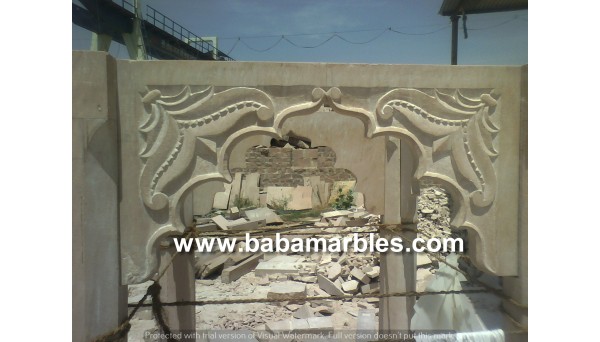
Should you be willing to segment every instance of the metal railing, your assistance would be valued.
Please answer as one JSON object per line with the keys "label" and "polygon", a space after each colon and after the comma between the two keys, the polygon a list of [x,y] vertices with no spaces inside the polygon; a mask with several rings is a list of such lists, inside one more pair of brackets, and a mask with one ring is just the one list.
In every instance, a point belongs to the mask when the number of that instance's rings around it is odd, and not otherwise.
{"label": "metal railing", "polygon": [[[166,16],[149,5],[146,5],[145,22],[169,34],[175,38],[189,45],[195,49],[204,53],[209,53],[214,54],[216,60],[234,61],[235,60],[216,48],[211,43],[204,40],[180,25],[170,18]],[[112,0],[112,2],[117,4],[131,13],[135,13],[135,6],[131,3],[125,0]]]}

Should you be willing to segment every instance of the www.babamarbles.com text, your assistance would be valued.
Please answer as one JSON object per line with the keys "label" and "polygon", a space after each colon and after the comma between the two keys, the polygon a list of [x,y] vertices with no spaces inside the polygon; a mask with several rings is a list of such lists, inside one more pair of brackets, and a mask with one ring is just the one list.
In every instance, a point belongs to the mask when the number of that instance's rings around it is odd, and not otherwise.
{"label": "www.babamarbles.com text", "polygon": [[[295,252],[299,253],[312,252],[324,252],[337,253],[352,250],[357,253],[376,252],[384,253],[389,251],[394,252],[463,252],[464,244],[462,238],[433,238],[426,240],[419,237],[412,240],[406,248],[401,237],[394,237],[389,239],[380,237],[376,238],[372,233],[369,237],[359,236],[359,232],[343,238],[329,238],[315,237],[301,238],[297,237],[291,238],[282,237],[280,233],[276,233],[274,238],[268,237],[258,238],[252,237],[250,233],[246,233],[245,238],[239,240],[246,243],[239,246],[237,252],[249,252],[280,253]],[[189,252],[193,251],[204,252],[212,252],[217,250],[221,252],[236,252],[235,248],[238,241],[237,238],[219,238],[215,237],[207,238],[173,238],[177,252]]]}

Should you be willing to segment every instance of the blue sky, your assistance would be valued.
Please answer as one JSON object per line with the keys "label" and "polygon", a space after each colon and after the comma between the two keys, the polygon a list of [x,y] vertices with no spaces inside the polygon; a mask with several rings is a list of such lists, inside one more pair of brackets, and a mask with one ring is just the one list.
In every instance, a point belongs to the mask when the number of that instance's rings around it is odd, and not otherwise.
{"label": "blue sky", "polygon": [[[450,64],[450,19],[437,14],[443,0],[372,0],[287,1],[283,0],[228,0],[214,1],[194,0],[142,0],[143,7],[150,5],[192,32],[200,36],[219,36],[219,49],[239,61],[327,62],[352,63],[421,64]],[[528,11],[515,11],[502,13],[469,15],[467,19],[469,38],[464,40],[460,26],[458,56],[458,63],[464,65],[519,65],[528,63]],[[91,33],[72,24],[72,47],[77,50],[89,49]],[[284,39],[267,52],[256,52],[251,49],[263,50],[275,44],[282,35],[297,45],[314,46],[331,37],[333,32],[352,42],[364,42],[379,37],[368,44],[352,44],[335,37],[317,48],[299,48]],[[125,47],[113,42],[110,53],[120,58],[128,58]],[[438,31],[432,34],[418,35],[403,35],[385,29],[390,27],[399,32],[418,34]]]}

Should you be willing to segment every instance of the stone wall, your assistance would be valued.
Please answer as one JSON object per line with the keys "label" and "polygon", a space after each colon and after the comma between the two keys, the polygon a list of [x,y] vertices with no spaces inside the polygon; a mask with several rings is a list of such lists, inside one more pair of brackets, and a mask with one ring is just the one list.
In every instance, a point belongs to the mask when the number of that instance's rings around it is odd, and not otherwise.
{"label": "stone wall", "polygon": [[335,167],[336,158],[335,153],[330,147],[319,147],[307,149],[296,149],[288,147],[270,147],[258,146],[249,149],[246,153],[246,164],[245,168],[237,168],[231,169],[232,173],[238,172],[249,173],[261,173],[259,187],[274,186],[300,186],[304,185],[304,177],[313,176],[320,176],[321,180],[331,184],[336,181],[343,181],[356,180],[355,176],[348,170]]}

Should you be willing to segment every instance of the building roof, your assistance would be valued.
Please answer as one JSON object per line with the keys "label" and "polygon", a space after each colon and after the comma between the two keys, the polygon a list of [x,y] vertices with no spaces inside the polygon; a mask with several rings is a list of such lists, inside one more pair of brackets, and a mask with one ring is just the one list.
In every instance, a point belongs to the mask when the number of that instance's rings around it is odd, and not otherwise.
{"label": "building roof", "polygon": [[508,11],[520,10],[524,10],[528,8],[528,0],[444,0],[440,8],[439,15],[448,16],[455,14],[462,14],[464,9],[464,14],[471,14],[484,13]]}

